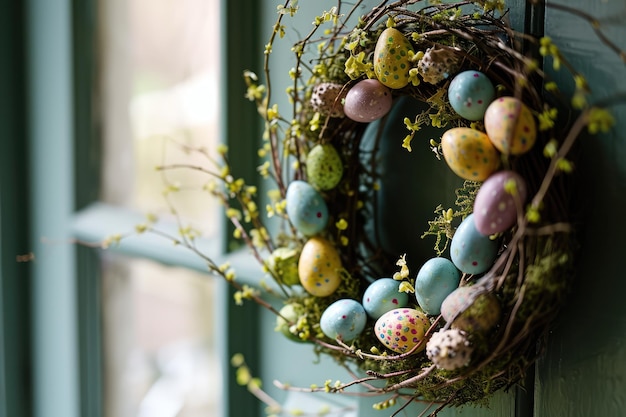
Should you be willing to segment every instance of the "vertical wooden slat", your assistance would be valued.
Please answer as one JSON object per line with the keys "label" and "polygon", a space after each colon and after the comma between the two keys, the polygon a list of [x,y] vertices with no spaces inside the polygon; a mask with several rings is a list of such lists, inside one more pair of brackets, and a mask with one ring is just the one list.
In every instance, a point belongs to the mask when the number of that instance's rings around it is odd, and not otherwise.
{"label": "vertical wooden slat", "polygon": [[[246,88],[243,78],[243,70],[259,70],[260,35],[259,2],[246,0],[222,0],[220,6],[222,33],[221,57],[222,63],[220,76],[222,81],[221,96],[221,140],[229,146],[229,159],[232,174],[239,178],[244,178],[249,185],[256,184],[258,160],[257,151],[260,137],[259,118],[253,105],[244,99]],[[259,319],[259,307],[250,303],[243,306],[236,306],[233,301],[233,291],[225,283],[220,283],[220,307],[222,332],[218,331],[216,337],[224,337],[218,341],[222,355],[224,397],[223,416],[251,416],[262,415],[262,406],[245,388],[237,385],[234,368],[230,364],[230,357],[237,352],[243,354],[252,371],[260,369],[258,340],[260,336],[256,323]],[[228,251],[236,243],[232,237],[233,228],[226,226],[224,237],[224,250]]]}
{"label": "vertical wooden slat", "polygon": [[25,24],[25,8],[22,2],[11,2],[4,6],[0,15],[0,201],[0,417],[30,417],[32,413],[31,346],[30,327],[30,268],[31,264],[29,240],[28,205],[27,122],[26,81],[24,75],[26,71],[26,58],[24,54]]}

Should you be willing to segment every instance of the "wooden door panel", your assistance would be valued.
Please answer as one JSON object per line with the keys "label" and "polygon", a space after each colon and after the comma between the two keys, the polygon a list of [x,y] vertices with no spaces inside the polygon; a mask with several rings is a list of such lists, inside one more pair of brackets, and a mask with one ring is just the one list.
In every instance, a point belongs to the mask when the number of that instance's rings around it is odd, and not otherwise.
{"label": "wooden door panel", "polygon": [[[585,159],[577,163],[580,182],[580,203],[586,206],[585,220],[581,235],[582,245],[574,288],[549,340],[547,352],[537,367],[535,417],[626,416],[626,304],[623,299],[626,288],[623,265],[626,249],[624,241],[626,204],[626,105],[615,107],[616,126],[610,134],[584,140],[581,152]],[[592,99],[599,100],[610,96],[618,90],[626,91],[626,64],[602,44],[586,22],[578,17],[547,8],[545,18],[545,34],[550,36],[576,68],[586,77],[593,89]],[[577,8],[598,17],[609,38],[622,47],[626,47],[626,0],[572,0],[565,2],[559,2]],[[564,79],[555,74],[562,84],[572,88]]]}

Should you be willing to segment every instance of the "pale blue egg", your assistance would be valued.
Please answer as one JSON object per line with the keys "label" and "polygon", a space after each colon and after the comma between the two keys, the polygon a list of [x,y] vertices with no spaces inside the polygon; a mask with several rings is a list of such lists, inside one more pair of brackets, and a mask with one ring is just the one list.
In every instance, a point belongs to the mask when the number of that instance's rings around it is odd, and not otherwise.
{"label": "pale blue egg", "polygon": [[408,304],[408,294],[403,292],[399,292],[400,281],[395,280],[391,278],[381,278],[370,284],[364,293],[362,303],[363,306],[368,315],[374,319],[377,319],[387,312],[393,309],[404,307]]}
{"label": "pale blue egg", "polygon": [[367,321],[367,315],[362,305],[358,302],[352,299],[340,299],[329,305],[323,313],[320,320],[320,326],[323,334],[332,339],[339,338],[344,341],[350,341],[359,336],[364,329]]}
{"label": "pale blue egg", "polygon": [[415,283],[415,294],[418,303],[425,313],[432,315],[439,315],[441,310],[441,305],[444,299],[458,287],[461,276],[455,265],[448,258],[438,257],[429,260],[421,267],[417,275]]}
{"label": "pale blue egg", "polygon": [[498,246],[496,241],[480,233],[477,229],[474,222],[474,215],[471,214],[460,224],[455,233],[450,246],[450,253],[452,261],[456,267],[464,273],[473,274],[479,274],[487,271],[492,265],[497,255]]}
{"label": "pale blue egg", "polygon": [[468,120],[475,121],[483,119],[486,110],[489,105],[495,98],[495,89],[488,77],[479,71],[469,70],[460,73],[454,77],[449,86],[448,91],[448,95],[449,101],[454,110],[462,117]]}
{"label": "pale blue egg", "polygon": [[286,194],[287,214],[289,219],[296,229],[306,236],[312,236],[317,234],[324,230],[328,222],[328,208],[321,194],[306,182],[297,180],[292,182],[289,186]]}

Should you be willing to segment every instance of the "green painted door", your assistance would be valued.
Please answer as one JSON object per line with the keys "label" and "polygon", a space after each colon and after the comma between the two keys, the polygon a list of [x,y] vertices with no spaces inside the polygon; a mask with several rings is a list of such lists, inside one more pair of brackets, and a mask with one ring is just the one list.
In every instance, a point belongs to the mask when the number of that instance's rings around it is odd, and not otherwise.
{"label": "green painted door", "polygon": [[[609,134],[585,140],[580,153],[586,157],[576,166],[580,179],[580,203],[586,210],[582,239],[583,243],[575,286],[549,340],[545,354],[525,382],[526,388],[515,387],[507,392],[496,395],[488,408],[466,408],[446,410],[440,416],[492,417],[501,416],[527,417],[604,416],[626,416],[626,304],[622,300],[626,285],[621,262],[626,254],[626,245],[622,241],[626,226],[622,217],[626,207],[626,139],[622,133],[626,128],[626,105],[614,106],[617,125]],[[586,20],[577,15],[539,6],[532,9],[524,0],[508,0],[511,22],[517,28],[549,36],[560,46],[563,53],[594,87],[592,99],[603,100],[619,90],[626,92],[626,64],[600,40]],[[346,380],[347,376],[329,360],[323,359],[318,363],[309,346],[295,344],[275,337],[273,315],[263,313],[260,332],[261,375],[269,393],[283,403],[312,412],[325,401],[336,401],[351,409],[345,416],[387,416],[392,412],[376,412],[370,407],[374,400],[367,399],[323,398],[284,392],[271,386],[273,379],[305,387],[329,378]],[[609,39],[626,49],[626,0],[561,0],[560,4],[579,9],[600,18],[599,24]],[[335,1],[303,1],[295,19],[290,21],[302,37],[308,32],[313,16],[333,6]],[[275,46],[272,71],[285,76],[292,65],[287,65],[291,52],[286,47],[281,50]],[[261,33],[262,39],[267,39],[276,16],[275,1],[265,1],[262,8],[265,33]],[[402,412],[400,416],[417,416],[424,409],[424,405],[415,405]],[[289,36],[277,45],[285,45],[298,39]],[[274,84],[275,101],[283,88]],[[573,90],[574,86],[562,80],[563,89]],[[364,2],[375,6],[378,1]]]}
{"label": "green painted door", "polygon": [[[623,262],[626,252],[624,237],[626,226],[623,215],[626,211],[626,110],[622,95],[622,104],[613,108],[617,124],[609,134],[585,140],[580,153],[584,156],[578,169],[581,179],[580,203],[586,210],[585,223],[582,229],[582,246],[574,289],[549,341],[546,353],[538,365],[535,394],[535,417],[626,416],[626,305],[623,298],[626,288]],[[592,87],[592,100],[604,100],[626,90],[626,63],[607,48],[584,20],[579,17],[547,8],[545,16],[545,31],[561,48],[563,53],[586,78]],[[558,2],[579,9],[598,18],[600,27],[608,39],[626,49],[626,0],[570,0]]]}

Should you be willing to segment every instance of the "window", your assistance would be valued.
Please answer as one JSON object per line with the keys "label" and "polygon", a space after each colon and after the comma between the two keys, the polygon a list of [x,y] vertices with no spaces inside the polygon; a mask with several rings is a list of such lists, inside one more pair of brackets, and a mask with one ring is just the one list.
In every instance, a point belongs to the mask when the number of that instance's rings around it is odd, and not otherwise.
{"label": "window", "polygon": [[[187,169],[157,171],[154,167],[173,164],[204,165],[207,161],[200,154],[184,151],[191,148],[215,149],[218,142],[220,113],[218,109],[219,61],[210,58],[219,54],[219,3],[194,0],[156,3],[144,0],[99,2],[99,74],[98,81],[103,113],[101,198],[103,202],[153,214],[171,223],[177,222],[169,211],[175,209],[183,228],[189,223],[205,240],[219,237],[220,204],[201,190],[207,175]],[[102,260],[103,366],[104,415],[113,417],[166,415],[187,417],[218,414],[221,391],[211,380],[221,381],[222,363],[217,358],[213,335],[216,289],[211,277],[182,268],[166,267],[150,261],[107,254]],[[184,186],[179,192],[163,193]]]}
{"label": "window", "polygon": [[[31,91],[28,103],[30,134],[31,186],[32,220],[31,247],[37,260],[27,264],[33,271],[33,394],[34,414],[38,416],[105,416],[106,369],[102,366],[107,344],[105,329],[109,322],[103,320],[103,290],[107,289],[113,257],[130,256],[138,259],[123,263],[127,269],[148,268],[150,274],[164,267],[170,277],[184,268],[202,272],[206,269],[200,259],[186,251],[176,249],[167,241],[133,239],[102,257],[100,251],[74,243],[96,242],[115,231],[131,230],[141,220],[142,201],[123,201],[128,195],[107,193],[99,178],[102,156],[102,97],[97,87],[98,74],[97,35],[102,13],[96,0],[31,0],[25,10],[24,19],[28,33],[28,66],[25,77],[29,86],[18,91]],[[221,6],[211,16],[224,23],[215,39],[221,43],[234,42],[239,45],[236,51],[213,52],[208,58],[222,68],[253,68],[256,64],[252,50],[260,50],[250,39],[257,39],[255,21],[256,5],[241,1],[213,2],[194,2],[204,7]],[[221,127],[217,139],[254,137],[256,126],[254,109],[248,113],[229,97],[243,97],[245,88],[239,74],[226,73],[220,85],[208,98],[222,108]],[[254,320],[256,308],[236,309],[224,301],[233,298],[227,287],[218,281],[211,289],[198,284],[206,280],[195,275],[186,279],[191,288],[217,294],[217,302],[198,303],[190,316],[202,316],[207,309],[216,310],[220,328],[229,328],[241,320]],[[227,415],[254,415],[258,409],[257,403],[232,381],[232,372],[211,376],[209,395],[222,396],[221,411]],[[222,369],[229,369],[228,360],[233,351],[243,351],[252,364],[255,360],[255,348],[248,342],[256,337],[254,331],[245,335],[220,335],[216,348]],[[203,241],[204,248],[213,255],[219,255],[224,245],[220,228],[211,221],[203,226],[214,237]],[[234,158],[236,164],[254,172],[255,150],[248,139]],[[167,282],[158,287],[157,294],[178,294],[174,305],[186,304],[192,291],[167,288]],[[183,92],[189,77],[178,76],[161,85],[173,95]],[[156,77],[144,77],[139,90],[156,96]],[[134,101],[135,114],[151,103],[144,97]],[[203,79],[200,75],[187,91],[202,91]],[[142,272],[134,287],[144,289],[146,273]],[[157,13],[154,7],[142,5],[144,13]],[[124,6],[130,2],[107,2],[107,6]],[[123,162],[126,157],[121,151],[112,159]],[[173,4],[178,12],[183,7],[181,2],[161,2]],[[212,328],[202,328],[199,333],[203,339]],[[203,42],[196,38],[193,47],[203,48]],[[141,299],[156,302],[163,299],[153,296]],[[128,176],[115,179],[118,185],[127,181]],[[155,291],[156,279],[147,286]],[[195,385],[201,389],[209,390],[196,380]],[[159,266],[138,258],[158,261]],[[145,336],[144,343],[157,343]],[[185,113],[194,121],[197,114]],[[13,393],[3,390],[3,397]],[[208,367],[215,368],[207,358]]]}

